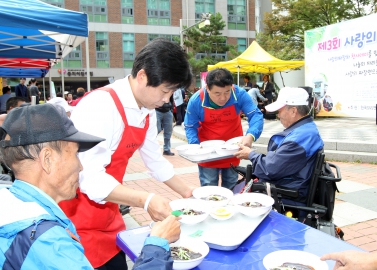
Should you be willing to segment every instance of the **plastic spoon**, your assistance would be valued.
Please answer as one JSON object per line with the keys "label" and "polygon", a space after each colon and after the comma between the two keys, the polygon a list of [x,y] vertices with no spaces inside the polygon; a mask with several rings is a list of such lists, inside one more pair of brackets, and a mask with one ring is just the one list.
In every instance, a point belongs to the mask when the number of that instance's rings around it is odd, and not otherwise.
{"label": "plastic spoon", "polygon": [[178,217],[182,215],[183,213],[183,212],[179,210],[174,210],[176,211],[173,211],[170,213],[176,217]]}

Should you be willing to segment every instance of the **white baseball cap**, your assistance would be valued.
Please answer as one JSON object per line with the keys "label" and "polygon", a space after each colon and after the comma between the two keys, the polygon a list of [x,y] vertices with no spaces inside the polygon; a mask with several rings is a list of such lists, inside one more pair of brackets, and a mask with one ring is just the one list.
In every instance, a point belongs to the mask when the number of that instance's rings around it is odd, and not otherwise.
{"label": "white baseball cap", "polygon": [[56,97],[51,99],[50,100],[46,102],[48,103],[58,105],[64,108],[66,112],[70,112],[74,109],[72,107],[68,105],[67,101],[63,98],[59,97]]}
{"label": "white baseball cap", "polygon": [[307,91],[302,88],[283,87],[285,88],[280,89],[278,97],[278,99],[274,102],[266,106],[265,109],[270,112],[273,112],[278,110],[282,108],[287,105],[295,106],[302,105],[308,105],[309,97]]}

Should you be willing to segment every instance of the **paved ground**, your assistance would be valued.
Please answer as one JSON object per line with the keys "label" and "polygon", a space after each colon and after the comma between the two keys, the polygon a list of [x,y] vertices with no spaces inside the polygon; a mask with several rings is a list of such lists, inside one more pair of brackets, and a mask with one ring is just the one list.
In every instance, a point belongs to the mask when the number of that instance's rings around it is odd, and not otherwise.
{"label": "paved ground", "polygon": [[[368,118],[316,118],[315,121],[318,128],[324,141],[330,140],[334,140],[340,142],[357,142],[372,143],[376,141],[377,130],[376,125],[376,120]],[[269,137],[279,131],[284,127],[277,121],[265,121],[263,135],[270,135]]]}
{"label": "paved ground", "polygon": [[[377,201],[377,165],[372,164],[360,163],[333,162],[340,167],[343,179],[338,186],[340,192],[337,196],[334,218],[336,224],[342,228],[345,233],[345,240],[350,243],[372,252],[377,252],[377,205],[373,204]],[[362,119],[357,120],[353,119],[342,119],[333,123],[325,120],[320,120],[317,122],[322,136],[327,139],[359,141],[372,141],[376,133],[376,128],[374,120]],[[136,153],[130,160],[124,180],[124,184],[131,188],[139,190],[144,190],[158,194],[172,200],[180,198],[180,196],[163,184],[156,181],[149,176],[138,153]],[[176,155],[167,158],[174,166],[176,173],[187,183],[194,186],[200,186],[196,164],[194,164]],[[147,212],[139,208],[134,208],[125,218],[128,228],[147,225],[152,221]],[[266,121],[265,127],[264,136],[269,136],[278,131],[277,123],[272,124],[272,121]],[[171,141],[172,145],[172,151],[176,153],[174,147],[185,143],[183,140],[173,137]],[[161,145],[164,142],[161,134],[157,137]],[[175,129],[180,129],[180,127],[175,127]],[[358,132],[354,132],[355,127]]]}

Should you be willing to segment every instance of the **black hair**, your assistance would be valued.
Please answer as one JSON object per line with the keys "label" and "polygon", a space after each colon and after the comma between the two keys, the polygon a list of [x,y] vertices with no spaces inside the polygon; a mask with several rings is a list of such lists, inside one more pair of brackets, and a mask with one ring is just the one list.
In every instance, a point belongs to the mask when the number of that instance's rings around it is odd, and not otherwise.
{"label": "black hair", "polygon": [[233,77],[229,70],[228,70],[224,68],[219,68],[209,71],[206,77],[206,83],[210,91],[212,87],[214,85],[220,87],[231,86],[233,83]]}
{"label": "black hair", "polygon": [[3,94],[7,93],[7,92],[11,91],[11,90],[10,86],[4,86],[2,89]]}
{"label": "black hair", "polygon": [[63,94],[60,92],[59,91],[56,95],[56,97],[63,97]]}
{"label": "black hair", "polygon": [[244,75],[244,78],[250,81],[250,76],[246,75],[245,77]]}
{"label": "black hair", "polygon": [[6,109],[7,111],[10,110],[11,107],[14,108],[18,107],[18,102],[21,101],[25,101],[25,98],[23,97],[12,97],[8,99],[6,103]]}
{"label": "black hair", "polygon": [[144,47],[142,49],[135,58],[131,73],[133,78],[136,78],[138,72],[142,69],[144,69],[148,81],[146,86],[157,87],[162,84],[164,84],[173,90],[180,88],[187,88],[191,85],[192,79],[192,74],[187,55],[179,45],[163,38],[155,38]]}
{"label": "black hair", "polygon": [[36,79],[32,78],[29,83],[32,82],[30,83],[35,83],[36,81]]}

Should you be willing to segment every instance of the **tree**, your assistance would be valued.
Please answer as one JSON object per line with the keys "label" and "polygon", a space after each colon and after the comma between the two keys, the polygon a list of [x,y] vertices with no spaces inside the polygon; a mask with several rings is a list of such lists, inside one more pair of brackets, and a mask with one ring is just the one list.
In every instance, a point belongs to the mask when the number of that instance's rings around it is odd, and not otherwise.
{"label": "tree", "polygon": [[355,18],[364,16],[377,12],[377,0],[347,0],[347,2],[352,4],[352,14],[354,14]]}
{"label": "tree", "polygon": [[264,21],[265,27],[263,33],[257,33],[257,42],[267,51],[273,55],[283,60],[300,59],[304,59],[304,31],[367,15],[376,11],[376,0],[272,0],[274,8],[271,13],[266,13]]}
{"label": "tree", "polygon": [[[220,13],[210,16],[210,24],[199,29],[198,26],[190,28],[184,33],[186,37],[183,42],[187,49],[189,47],[189,61],[192,67],[194,75],[198,75],[200,72],[207,71],[207,66],[215,64],[220,61],[226,60],[215,55],[228,53],[231,59],[239,55],[236,49],[238,46],[226,44],[227,39],[220,31],[224,29],[226,25],[225,21],[223,21]],[[202,57],[198,60],[196,56],[199,52]]]}

